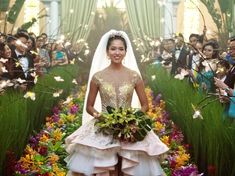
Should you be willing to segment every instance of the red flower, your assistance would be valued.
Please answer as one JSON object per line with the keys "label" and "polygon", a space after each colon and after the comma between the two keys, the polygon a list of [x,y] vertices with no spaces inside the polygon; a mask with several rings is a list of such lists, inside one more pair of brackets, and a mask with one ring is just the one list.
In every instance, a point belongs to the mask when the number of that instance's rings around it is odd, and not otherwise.
{"label": "red flower", "polygon": [[213,165],[208,165],[207,169],[208,171],[208,175],[213,176],[215,175],[216,171],[216,167]]}
{"label": "red flower", "polygon": [[13,175],[15,166],[17,161],[16,160],[16,156],[14,152],[9,150],[6,152],[6,158],[5,163],[6,161],[5,166],[5,174],[6,176],[10,176]]}
{"label": "red flower", "polygon": [[43,155],[41,156],[46,156],[48,151],[47,147],[43,146],[40,146],[38,149],[39,154]]}

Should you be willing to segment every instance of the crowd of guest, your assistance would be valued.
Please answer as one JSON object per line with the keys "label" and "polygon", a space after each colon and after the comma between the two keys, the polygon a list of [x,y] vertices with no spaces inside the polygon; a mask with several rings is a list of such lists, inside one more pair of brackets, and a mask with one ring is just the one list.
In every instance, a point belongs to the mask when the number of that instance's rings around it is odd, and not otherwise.
{"label": "crowd of guest", "polygon": [[[197,89],[199,93],[219,93],[221,97],[221,102],[225,102],[229,103],[231,99],[227,97],[234,95],[235,71],[235,37],[231,37],[228,42],[227,50],[222,50],[221,47],[216,39],[207,39],[205,32],[201,35],[197,34],[190,34],[188,41],[190,42],[185,42],[184,36],[181,34],[176,35],[172,38],[164,39],[155,47],[150,51],[150,55],[152,64],[161,64],[167,71],[170,74],[176,78],[181,79],[187,79],[192,86]],[[79,44],[72,45],[64,40],[53,41],[49,40],[47,34],[43,33],[37,36],[24,30],[19,30],[15,35],[0,33],[0,93],[4,91],[8,82],[11,87],[13,85],[21,90],[29,90],[35,83],[35,75],[40,76],[49,72],[51,67],[58,65],[62,65],[70,63],[75,58],[79,58],[79,54],[81,49]]]}
{"label": "crowd of guest", "polygon": [[38,36],[37,37],[34,33],[30,33],[25,30],[19,30],[15,35],[0,33],[0,93],[4,91],[7,86],[6,83],[10,83],[21,90],[27,90],[31,88],[35,83],[35,76],[41,76],[49,72],[51,67],[58,65],[62,65],[70,63],[74,59],[78,58],[81,48],[78,47],[77,44],[71,45],[70,43],[63,40],[49,40],[47,34],[43,33]]}
{"label": "crowd of guest", "polygon": [[[189,43],[185,42],[184,38],[182,34],[179,34],[172,38],[166,39],[162,41],[160,46],[156,49],[155,56],[151,60],[153,61],[152,64],[159,64],[166,69],[168,73],[178,79],[187,79],[190,84],[201,93],[209,93],[219,95],[221,102],[225,103],[228,110],[231,103],[231,98],[234,94],[235,74],[235,37],[229,38],[228,43],[227,49],[223,50],[219,43],[216,39],[207,39],[205,35],[193,34],[189,35]],[[235,116],[235,105],[234,107],[234,118]]]}

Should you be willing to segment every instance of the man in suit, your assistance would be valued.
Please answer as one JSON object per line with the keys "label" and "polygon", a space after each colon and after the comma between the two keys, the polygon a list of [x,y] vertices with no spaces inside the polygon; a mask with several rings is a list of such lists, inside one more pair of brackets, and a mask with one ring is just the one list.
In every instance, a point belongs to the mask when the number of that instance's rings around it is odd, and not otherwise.
{"label": "man in suit", "polygon": [[[215,83],[215,85],[220,89],[220,93],[222,94],[226,94],[229,96],[233,96],[234,94],[235,75],[235,64],[233,64],[230,69],[227,73],[224,82],[222,80],[215,78],[214,77]],[[226,97],[224,97],[222,96],[220,100],[221,100],[221,102],[225,103],[225,114],[232,118],[233,120],[235,117],[235,105],[234,101],[235,101],[234,97],[231,97],[231,100]],[[235,37],[231,37],[233,38],[230,38],[229,49],[229,53],[231,56],[231,60],[232,58],[235,62]]]}
{"label": "man in suit", "polygon": [[186,59],[187,61],[187,56],[189,53],[187,47],[186,47],[184,42],[184,38],[182,34],[178,34],[180,35],[176,36],[176,42],[175,49],[173,53],[174,58],[172,62],[172,67],[171,74],[175,75],[176,74],[180,73],[180,70],[183,68],[187,68],[187,64]]}
{"label": "man in suit", "polygon": [[34,69],[34,64],[32,58],[31,58],[26,54],[27,48],[27,44],[29,37],[27,34],[28,33],[20,32],[15,35],[15,36],[17,39],[16,43],[15,44],[15,49],[12,50],[12,58],[14,58],[16,62],[20,63],[15,65],[20,65],[15,68],[15,77],[23,79],[29,81],[28,83],[31,84],[32,80],[32,76],[29,74],[31,73],[30,71],[33,67]]}
{"label": "man in suit", "polygon": [[[235,79],[235,64],[233,65],[232,66],[228,72],[224,81],[225,84],[230,88],[234,89]],[[235,37],[233,37],[230,39],[229,48],[229,53],[232,59],[235,61]]]}

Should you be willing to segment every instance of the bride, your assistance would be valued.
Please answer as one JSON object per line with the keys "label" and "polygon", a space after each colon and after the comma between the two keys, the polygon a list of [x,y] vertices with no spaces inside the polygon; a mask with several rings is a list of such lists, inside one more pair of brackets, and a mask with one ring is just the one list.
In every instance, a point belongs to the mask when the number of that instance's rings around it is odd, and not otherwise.
{"label": "bride", "polygon": [[125,143],[117,140],[113,140],[112,136],[105,136],[101,133],[96,133],[97,129],[94,125],[95,121],[99,118],[101,112],[105,112],[107,105],[116,108],[122,107],[126,108],[130,107],[139,108],[145,113],[148,109],[148,103],[144,88],[144,84],[140,74],[132,48],[130,41],[126,33],[122,31],[112,30],[104,34],[99,43],[93,58],[89,78],[89,83],[83,113],[83,125],[72,134],[65,139],[66,146],[66,150],[69,154],[66,160],[69,171],[68,175],[77,175],[77,174],[102,176],[107,175],[118,175],[117,165],[121,163],[121,171],[123,175],[146,176],[162,176],[164,173],[158,161],[158,156],[168,151],[167,146],[162,143],[158,137],[153,131],[150,131],[144,139],[144,140],[133,143]]}

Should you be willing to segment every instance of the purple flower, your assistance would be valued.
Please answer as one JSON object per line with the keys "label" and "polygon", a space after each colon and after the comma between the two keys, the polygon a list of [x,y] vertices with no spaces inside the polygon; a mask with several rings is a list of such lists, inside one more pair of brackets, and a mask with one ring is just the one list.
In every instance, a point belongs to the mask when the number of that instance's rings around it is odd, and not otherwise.
{"label": "purple flower", "polygon": [[54,114],[59,114],[60,110],[56,105],[54,108],[53,106],[53,110],[52,110]]}
{"label": "purple flower", "polygon": [[58,122],[60,118],[59,115],[60,114],[55,114],[53,115],[52,116],[53,122]]}
{"label": "purple flower", "polygon": [[71,107],[69,112],[72,114],[76,114],[78,110],[79,109],[77,105],[72,105],[72,107]]}
{"label": "purple flower", "polygon": [[37,146],[39,142],[36,137],[31,136],[29,140],[29,144],[30,144],[32,148],[36,148],[36,146]]}
{"label": "purple flower", "polygon": [[157,103],[155,104],[159,104],[161,99],[162,99],[162,95],[159,93],[154,99],[154,101]]}
{"label": "purple flower", "polygon": [[187,166],[181,167],[173,171],[172,176],[196,176],[198,175],[198,171],[196,166],[192,165]]}
{"label": "purple flower", "polygon": [[18,163],[16,164],[14,170],[15,168],[15,171],[19,172],[21,174],[26,175],[28,172],[26,169],[22,168],[21,163]]}

